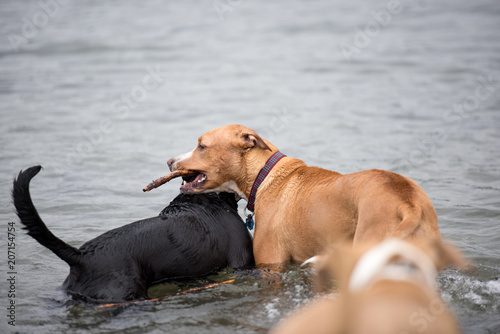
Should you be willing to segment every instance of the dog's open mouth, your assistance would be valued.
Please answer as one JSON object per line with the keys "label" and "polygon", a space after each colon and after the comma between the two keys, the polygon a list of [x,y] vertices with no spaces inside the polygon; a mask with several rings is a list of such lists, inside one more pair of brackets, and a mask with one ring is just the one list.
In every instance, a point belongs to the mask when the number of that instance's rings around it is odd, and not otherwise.
{"label": "dog's open mouth", "polygon": [[198,173],[196,174],[183,176],[182,178],[183,180],[181,188],[180,187],[181,191],[188,191],[193,190],[201,186],[206,182],[207,178],[206,174],[202,173]]}

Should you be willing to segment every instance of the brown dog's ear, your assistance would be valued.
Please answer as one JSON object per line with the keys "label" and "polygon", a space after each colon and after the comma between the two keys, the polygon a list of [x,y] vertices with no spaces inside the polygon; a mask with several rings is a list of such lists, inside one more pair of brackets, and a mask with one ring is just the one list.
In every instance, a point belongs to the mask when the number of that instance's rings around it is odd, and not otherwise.
{"label": "brown dog's ear", "polygon": [[255,131],[251,130],[244,132],[241,133],[240,138],[241,142],[241,146],[246,149],[252,148],[256,146],[263,149],[272,151],[272,150],[265,142]]}

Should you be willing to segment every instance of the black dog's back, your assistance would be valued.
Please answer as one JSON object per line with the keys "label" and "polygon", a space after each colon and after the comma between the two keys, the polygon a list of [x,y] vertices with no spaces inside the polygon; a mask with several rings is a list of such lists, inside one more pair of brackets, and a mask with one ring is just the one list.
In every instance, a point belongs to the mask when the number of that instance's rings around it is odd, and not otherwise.
{"label": "black dog's back", "polygon": [[229,266],[234,268],[254,265],[251,238],[236,210],[236,201],[233,194],[179,195],[156,217],[142,220],[109,231],[87,242],[78,249],[73,248],[54,236],[47,228],[39,216],[31,200],[29,193],[29,182],[39,171],[41,167],[32,167],[21,173],[14,182],[13,196],[18,215],[30,235],[53,252],[70,265],[70,272],[63,285],[66,291],[75,296],[97,301],[117,301],[147,298],[147,288],[155,283],[166,279],[202,276],[221,268]]}

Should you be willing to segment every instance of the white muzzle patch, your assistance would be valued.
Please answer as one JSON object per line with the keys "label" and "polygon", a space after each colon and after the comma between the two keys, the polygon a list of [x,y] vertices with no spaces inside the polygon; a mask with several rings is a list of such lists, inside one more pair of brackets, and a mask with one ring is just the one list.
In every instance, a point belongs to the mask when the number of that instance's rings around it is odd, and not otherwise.
{"label": "white muzzle patch", "polygon": [[195,149],[193,149],[193,150],[187,153],[182,154],[172,159],[175,161],[169,166],[170,170],[171,171],[175,171],[177,168],[177,164],[182,161],[191,157],[192,156]]}

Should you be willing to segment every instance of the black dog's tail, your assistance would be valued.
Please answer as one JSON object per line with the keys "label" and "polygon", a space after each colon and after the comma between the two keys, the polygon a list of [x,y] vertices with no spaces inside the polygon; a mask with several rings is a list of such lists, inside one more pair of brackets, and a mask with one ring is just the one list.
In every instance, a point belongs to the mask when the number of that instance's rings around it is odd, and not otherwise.
{"label": "black dog's tail", "polygon": [[42,166],[33,166],[19,173],[18,177],[14,180],[12,194],[14,204],[21,222],[24,226],[30,236],[49,249],[60,258],[66,262],[71,266],[76,265],[80,262],[81,255],[79,250],[67,244],[52,234],[41,219],[32,201],[29,190],[29,185],[32,178],[41,170]]}

